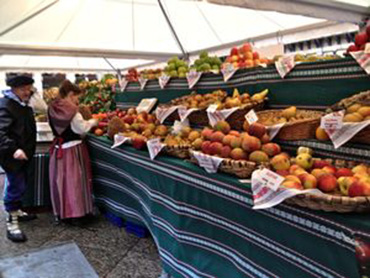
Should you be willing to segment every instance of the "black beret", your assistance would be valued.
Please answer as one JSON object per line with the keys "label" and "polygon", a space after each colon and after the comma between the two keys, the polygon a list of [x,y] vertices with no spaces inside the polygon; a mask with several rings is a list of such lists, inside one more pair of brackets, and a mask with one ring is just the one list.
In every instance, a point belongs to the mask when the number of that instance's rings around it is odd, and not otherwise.
{"label": "black beret", "polygon": [[6,82],[7,85],[14,88],[17,87],[28,85],[30,85],[34,83],[34,79],[30,77],[22,75],[20,75],[8,79]]}

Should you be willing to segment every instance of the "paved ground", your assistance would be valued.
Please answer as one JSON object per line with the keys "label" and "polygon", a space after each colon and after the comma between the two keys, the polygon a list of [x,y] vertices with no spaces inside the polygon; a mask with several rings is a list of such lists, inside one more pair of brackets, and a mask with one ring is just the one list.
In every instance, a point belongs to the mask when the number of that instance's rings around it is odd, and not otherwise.
{"label": "paved ground", "polygon": [[[83,228],[65,224],[55,225],[51,213],[46,213],[40,214],[38,219],[28,223],[22,223],[22,227],[29,239],[26,243],[19,244],[15,244],[6,239],[5,232],[5,215],[2,202],[1,200],[0,217],[0,256],[8,256],[14,254],[19,254],[32,249],[36,249],[42,246],[50,246],[64,242],[73,241],[77,244],[87,259],[100,277],[109,278],[159,278],[161,271],[159,256],[156,248],[151,238],[141,239],[126,233],[124,229],[120,229],[112,225],[102,216],[98,216],[94,222]],[[0,194],[2,197],[4,175],[0,175]]]}

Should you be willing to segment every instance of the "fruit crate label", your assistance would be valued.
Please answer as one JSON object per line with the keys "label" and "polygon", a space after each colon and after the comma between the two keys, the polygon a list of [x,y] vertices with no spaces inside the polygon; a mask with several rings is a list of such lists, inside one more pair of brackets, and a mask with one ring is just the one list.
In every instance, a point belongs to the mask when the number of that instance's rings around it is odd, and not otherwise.
{"label": "fruit crate label", "polygon": [[147,146],[149,151],[150,159],[153,160],[163,148],[166,145],[161,143],[160,138],[155,138],[147,141]]}
{"label": "fruit crate label", "polygon": [[225,120],[232,114],[237,110],[240,108],[236,107],[228,109],[218,110],[217,109],[217,105],[212,105],[207,109],[207,113],[210,125],[213,127],[218,121],[222,121]]}
{"label": "fruit crate label", "polygon": [[111,149],[113,149],[125,143],[125,142],[129,142],[131,139],[131,138],[124,136],[120,134],[115,134],[114,137],[114,143],[111,147]]}
{"label": "fruit crate label", "polygon": [[333,143],[335,149],[339,148],[340,147],[351,139],[359,132],[370,124],[370,120],[366,120],[368,121],[364,121],[356,123],[343,123],[343,124],[342,128],[337,130],[331,131],[327,131],[328,134],[330,138]]}
{"label": "fruit crate label", "polygon": [[121,91],[125,91],[126,88],[129,82],[124,78],[120,81],[120,87]]}
{"label": "fruit crate label", "polygon": [[276,137],[276,136],[284,125],[286,124],[284,123],[279,123],[281,124],[271,125],[273,126],[268,126],[266,127],[267,129],[268,134],[270,139],[271,140]]}
{"label": "fruit crate label", "polygon": [[223,160],[223,158],[212,156],[202,153],[201,152],[193,151],[192,154],[198,162],[199,166],[205,169],[207,173],[216,173],[219,167],[219,166]]}
{"label": "fruit crate label", "polygon": [[[319,195],[324,194],[320,190],[314,189],[301,190],[295,189],[287,189],[280,186],[281,183],[284,179],[284,177],[278,178],[273,178],[272,174],[265,176],[262,171],[272,171],[265,169],[257,170],[252,173],[252,188],[254,204],[253,209],[265,209],[273,207],[279,204],[285,200],[294,196],[302,194],[312,194]],[[265,180],[269,180],[272,179],[271,183]],[[278,185],[276,189],[276,184]]]}
{"label": "fruit crate label", "polygon": [[295,63],[294,56],[287,56],[283,57],[277,61],[275,63],[276,68],[281,78],[283,78],[295,67]]}
{"label": "fruit crate label", "polygon": [[147,99],[142,99],[139,104],[136,108],[137,113],[145,112],[149,113],[157,102],[159,100],[156,98],[151,98]]}
{"label": "fruit crate label", "polygon": [[159,84],[162,90],[163,88],[164,90],[165,85],[166,86],[170,79],[170,76],[169,76],[165,74],[164,74],[160,76],[159,77]]}
{"label": "fruit crate label", "polygon": [[165,108],[157,107],[156,111],[155,112],[157,118],[160,122],[162,124],[168,116],[172,114],[172,113],[178,109],[178,106],[172,106],[167,108]]}
{"label": "fruit crate label", "polygon": [[148,81],[149,80],[141,77],[140,76],[138,80],[140,84],[140,90],[143,90],[145,87]]}
{"label": "fruit crate label", "polygon": [[221,71],[223,75],[224,82],[226,82],[234,75],[237,70],[232,64],[228,63],[224,65],[226,66],[225,67],[221,69]]}
{"label": "fruit crate label", "polygon": [[202,74],[203,73],[195,71],[191,71],[189,72],[188,72],[186,76],[187,80],[188,81],[189,89],[192,89],[199,80]]}
{"label": "fruit crate label", "polygon": [[199,110],[200,109],[194,108],[188,109],[184,106],[180,106],[178,109],[178,113],[181,121],[185,121],[192,112]]}
{"label": "fruit crate label", "polygon": [[342,110],[343,111],[334,112],[322,117],[321,119],[320,126],[322,128],[328,132],[332,132],[332,131],[341,129],[343,125],[343,121],[344,113],[346,113]]}
{"label": "fruit crate label", "polygon": [[253,123],[258,121],[258,117],[254,110],[253,109],[249,111],[245,116],[245,118],[250,125]]}
{"label": "fruit crate label", "polygon": [[357,62],[366,72],[368,74],[370,74],[370,53],[366,53],[365,51],[359,51],[355,52],[350,52],[350,54]]}

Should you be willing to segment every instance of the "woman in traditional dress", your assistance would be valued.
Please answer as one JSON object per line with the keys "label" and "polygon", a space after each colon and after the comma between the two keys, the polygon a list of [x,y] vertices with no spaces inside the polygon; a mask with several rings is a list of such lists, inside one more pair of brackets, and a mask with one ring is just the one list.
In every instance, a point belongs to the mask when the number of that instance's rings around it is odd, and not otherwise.
{"label": "woman in traditional dress", "polygon": [[93,126],[97,125],[97,121],[93,119],[86,121],[78,111],[78,105],[81,92],[79,87],[65,79],[60,88],[58,98],[50,104],[48,111],[49,122],[55,138],[52,146],[50,150],[50,158],[49,169],[51,196],[53,211],[57,219],[80,218],[92,213],[93,209],[92,198],[92,190],[90,162],[88,152],[86,147],[81,137],[88,132]]}

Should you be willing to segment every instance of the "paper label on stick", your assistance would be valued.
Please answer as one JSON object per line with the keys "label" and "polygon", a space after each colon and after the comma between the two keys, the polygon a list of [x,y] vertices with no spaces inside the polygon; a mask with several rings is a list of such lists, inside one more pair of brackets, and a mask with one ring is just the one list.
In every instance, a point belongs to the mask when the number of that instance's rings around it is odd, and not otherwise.
{"label": "paper label on stick", "polygon": [[276,68],[280,76],[283,78],[295,67],[295,62],[294,57],[292,54],[291,56],[287,56],[283,57],[277,61],[275,63]]}
{"label": "paper label on stick", "polygon": [[158,81],[159,79],[159,84],[161,88],[161,89],[165,89],[164,88],[167,84],[170,79],[170,76],[169,76],[165,74],[161,74],[163,75],[159,76]]}
{"label": "paper label on stick", "polygon": [[343,119],[345,111],[341,110],[343,111],[334,112],[324,116],[321,118],[320,127],[327,131],[328,132],[341,129],[343,125]]}
{"label": "paper label on stick", "polygon": [[218,110],[217,109],[218,105],[210,105],[208,109],[207,108],[207,113],[210,125],[213,127],[218,121],[222,121],[225,120],[232,114],[237,110],[240,108],[236,107],[228,109]]}
{"label": "paper label on stick", "polygon": [[111,149],[115,148],[121,145],[130,140],[131,140],[131,138],[124,136],[120,134],[115,134],[114,137],[114,143],[111,147]]}
{"label": "paper label on stick", "polygon": [[199,80],[202,74],[203,73],[195,71],[192,71],[188,72],[186,76],[188,82],[189,88],[189,89],[193,88],[195,85]]}
{"label": "paper label on stick", "polygon": [[224,65],[226,66],[225,67],[221,69],[221,71],[223,75],[224,82],[226,82],[234,75],[237,70],[232,64],[228,63]]}
{"label": "paper label on stick", "polygon": [[253,123],[258,121],[258,117],[254,110],[253,109],[249,111],[245,116],[245,118],[250,125]]}
{"label": "paper label on stick", "polygon": [[202,152],[193,151],[192,153],[194,157],[195,157],[199,164],[199,166],[205,169],[207,173],[216,173],[218,169],[219,166],[223,160],[223,158],[216,157],[201,153]]}
{"label": "paper label on stick", "polygon": [[173,106],[169,107],[157,107],[157,109],[155,111],[156,116],[160,123],[163,123],[168,116],[172,114],[172,113],[178,109],[178,106]]}
{"label": "paper label on stick", "polygon": [[166,145],[161,143],[160,138],[155,138],[147,141],[147,146],[149,151],[150,159],[153,160],[163,148]]}

